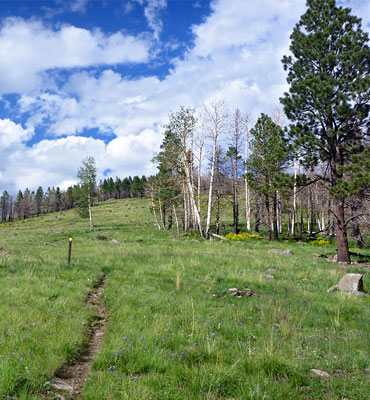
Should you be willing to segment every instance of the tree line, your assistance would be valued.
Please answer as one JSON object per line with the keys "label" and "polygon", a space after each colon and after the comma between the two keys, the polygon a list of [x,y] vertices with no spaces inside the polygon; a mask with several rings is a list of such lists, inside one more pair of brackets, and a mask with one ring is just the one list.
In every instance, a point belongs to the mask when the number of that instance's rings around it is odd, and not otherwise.
{"label": "tree line", "polygon": [[[40,185],[36,191],[32,191],[27,188],[22,192],[20,189],[15,197],[11,195],[5,189],[0,198],[0,214],[1,222],[12,221],[17,218],[23,219],[42,214],[47,213],[67,210],[76,207],[80,207],[83,202],[82,183],[67,187],[67,190],[62,190],[58,187],[48,187],[46,192]],[[118,199],[136,197],[143,197],[145,192],[146,177],[132,176],[121,179],[117,176],[115,180],[111,177],[99,181],[93,188],[93,201],[104,201],[110,199]]]}

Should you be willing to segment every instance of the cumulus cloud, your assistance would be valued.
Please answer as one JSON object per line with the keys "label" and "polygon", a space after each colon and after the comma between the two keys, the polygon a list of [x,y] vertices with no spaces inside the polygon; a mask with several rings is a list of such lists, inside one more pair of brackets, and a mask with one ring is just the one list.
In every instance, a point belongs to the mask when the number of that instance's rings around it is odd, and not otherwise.
{"label": "cumulus cloud", "polygon": [[98,179],[104,178],[103,172],[108,169],[112,170],[110,175],[124,177],[130,175],[148,175],[152,173],[154,168],[150,161],[154,150],[158,150],[157,143],[159,143],[160,133],[152,130],[145,130],[139,135],[131,135],[114,139],[108,145],[99,139],[75,136],[53,140],[44,140],[28,148],[21,143],[22,139],[21,133],[16,146],[8,148],[6,157],[0,157],[7,163],[0,163],[0,188],[14,194],[19,188],[23,189],[27,187],[34,191],[40,185],[46,188],[50,186],[58,186],[64,189],[70,185],[77,183],[77,170],[81,166],[81,162],[87,155],[95,157],[98,171]]}
{"label": "cumulus cloud", "polygon": [[57,30],[52,29],[39,20],[25,20],[21,18],[8,18],[3,22],[0,32],[0,93],[23,93],[39,87],[43,78],[42,72],[48,70],[56,68],[68,68],[129,63],[140,63],[148,61],[149,57],[150,43],[141,37],[136,37],[117,32],[108,36],[99,30],[91,31],[69,25],[64,25]]}
{"label": "cumulus cloud", "polygon": [[161,10],[167,6],[167,0],[137,0],[137,2],[144,6],[144,14],[147,20],[149,27],[153,30],[154,38],[158,40],[163,27],[163,25],[159,15]]}
{"label": "cumulus cloud", "polygon": [[[104,170],[110,169],[112,176],[151,174],[155,170],[150,160],[159,147],[161,140],[161,126],[167,121],[169,111],[174,111],[181,105],[201,106],[210,99],[216,97],[225,98],[231,108],[238,107],[256,118],[262,112],[270,113],[279,102],[279,98],[287,88],[286,75],[282,68],[281,57],[289,51],[289,37],[295,24],[305,9],[305,0],[285,0],[250,2],[243,0],[219,0],[212,3],[212,13],[200,24],[192,27],[194,38],[193,45],[183,57],[173,60],[170,72],[163,80],[153,76],[130,79],[108,67],[98,74],[86,71],[70,73],[63,84],[52,92],[24,93],[19,100],[20,111],[30,115],[25,128],[11,121],[3,122],[14,133],[15,143],[4,157],[6,164],[2,179],[6,178],[6,189],[14,182],[14,188],[23,188],[33,182],[38,185],[63,185],[74,180],[79,163],[88,154],[95,156],[101,176]],[[112,60],[123,55],[110,53],[110,36],[105,36],[100,32],[83,31],[82,35],[86,35],[88,49],[82,50],[83,56],[53,56],[56,61],[50,66],[42,64],[50,61],[35,61],[38,66],[28,77],[38,78],[38,71],[49,68],[67,68],[76,64],[92,65],[96,62],[94,43],[104,43],[99,48],[104,60]],[[27,148],[23,142],[40,126],[48,126],[48,139]],[[54,32],[38,22],[22,21],[26,31],[34,24],[50,34],[50,40],[62,41],[64,27]],[[360,0],[347,3],[354,5],[353,12],[364,17],[364,26],[368,26],[370,14],[360,14],[368,6]],[[97,128],[101,133],[109,135],[107,140],[80,137],[85,129]],[[146,43],[133,38],[143,44],[142,60],[148,59]],[[0,51],[3,40],[4,26],[0,32]],[[31,49],[29,41],[25,41],[25,49]],[[0,59],[0,73],[3,67],[5,61]],[[14,87],[14,78],[9,78]],[[65,158],[70,160],[66,167]],[[4,73],[0,77],[5,82]],[[144,6],[150,3],[141,1]],[[34,40],[39,41],[37,33]]]}

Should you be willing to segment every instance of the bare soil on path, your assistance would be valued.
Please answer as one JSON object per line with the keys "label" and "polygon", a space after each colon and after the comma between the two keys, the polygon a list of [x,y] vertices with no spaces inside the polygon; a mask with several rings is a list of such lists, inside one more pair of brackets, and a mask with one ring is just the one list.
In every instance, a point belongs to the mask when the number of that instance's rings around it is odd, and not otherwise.
{"label": "bare soil on path", "polygon": [[77,400],[81,398],[81,390],[86,380],[91,373],[90,367],[102,344],[107,315],[107,311],[101,299],[103,293],[107,275],[103,273],[100,282],[94,291],[90,293],[86,301],[87,307],[92,307],[98,316],[89,327],[90,331],[88,344],[79,357],[73,364],[65,364],[56,372],[55,377],[51,380],[50,385],[55,389],[56,393],[53,393],[53,397],[48,396],[45,398],[49,400],[57,398],[61,400]]}

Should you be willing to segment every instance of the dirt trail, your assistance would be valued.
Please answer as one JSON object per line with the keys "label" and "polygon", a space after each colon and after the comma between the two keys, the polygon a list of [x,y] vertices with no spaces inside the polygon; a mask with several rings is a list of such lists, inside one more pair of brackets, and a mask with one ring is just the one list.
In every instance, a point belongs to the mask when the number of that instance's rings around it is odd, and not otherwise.
{"label": "dirt trail", "polygon": [[107,311],[101,299],[106,279],[106,276],[103,272],[99,284],[93,292],[88,297],[86,302],[87,306],[92,307],[99,317],[91,323],[90,330],[89,341],[80,358],[70,365],[66,364],[57,372],[54,378],[50,383],[57,391],[54,395],[61,400],[71,399],[76,400],[80,398],[82,386],[83,386],[90,373],[90,366],[99,350],[103,339],[104,327],[106,323]]}

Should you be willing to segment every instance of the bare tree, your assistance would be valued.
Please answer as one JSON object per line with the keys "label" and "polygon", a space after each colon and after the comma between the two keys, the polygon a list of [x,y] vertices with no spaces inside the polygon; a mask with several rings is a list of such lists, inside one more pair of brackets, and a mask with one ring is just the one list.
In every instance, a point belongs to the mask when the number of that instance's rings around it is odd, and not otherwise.
{"label": "bare tree", "polygon": [[240,110],[237,108],[233,114],[231,124],[231,128],[228,139],[229,139],[229,146],[227,151],[226,156],[230,161],[231,172],[232,182],[233,204],[233,218],[234,232],[235,234],[239,233],[239,206],[238,185],[238,181],[241,164],[242,163],[241,150],[243,144],[244,138],[242,127],[242,116]]}
{"label": "bare tree", "polygon": [[245,160],[244,164],[245,168],[245,205],[246,223],[246,227],[250,232],[251,226],[251,218],[250,197],[250,190],[247,177],[248,175],[248,168],[249,146],[249,126],[251,122],[251,118],[246,112],[243,119],[245,132]]}
{"label": "bare tree", "polygon": [[224,100],[218,100],[220,99],[212,101],[208,106],[205,106],[205,112],[207,120],[207,128],[208,136],[212,143],[212,157],[210,177],[209,194],[208,198],[207,217],[205,235],[207,237],[209,237],[209,233],[211,220],[212,196],[213,190],[213,186],[215,171],[216,158],[217,144],[221,135],[225,132],[227,125],[227,121],[228,117],[226,104]]}

